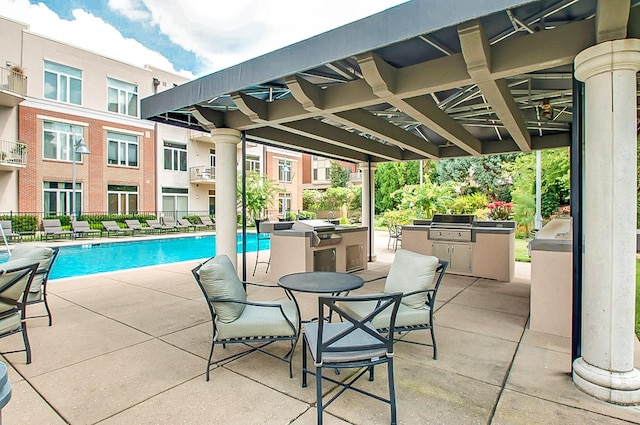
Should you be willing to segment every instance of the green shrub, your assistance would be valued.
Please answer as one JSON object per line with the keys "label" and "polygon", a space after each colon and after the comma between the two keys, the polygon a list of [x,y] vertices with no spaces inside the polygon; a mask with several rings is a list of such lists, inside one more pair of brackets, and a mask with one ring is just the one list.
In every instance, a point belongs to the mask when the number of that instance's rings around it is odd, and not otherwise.
{"label": "green shrub", "polygon": [[12,224],[12,230],[15,232],[35,232],[38,228],[38,221],[37,216],[33,215],[3,215],[5,216],[0,216],[0,220],[11,220]]}

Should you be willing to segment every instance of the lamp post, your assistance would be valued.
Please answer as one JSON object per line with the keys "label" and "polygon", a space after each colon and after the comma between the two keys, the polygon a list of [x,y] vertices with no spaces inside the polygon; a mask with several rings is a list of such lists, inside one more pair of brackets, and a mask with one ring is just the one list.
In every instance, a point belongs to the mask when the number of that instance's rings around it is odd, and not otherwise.
{"label": "lamp post", "polygon": [[72,161],[72,194],[70,206],[71,206],[71,217],[72,221],[75,221],[76,217],[76,154],[90,154],[90,151],[86,143],[82,137],[76,141],[74,136],[73,150]]}

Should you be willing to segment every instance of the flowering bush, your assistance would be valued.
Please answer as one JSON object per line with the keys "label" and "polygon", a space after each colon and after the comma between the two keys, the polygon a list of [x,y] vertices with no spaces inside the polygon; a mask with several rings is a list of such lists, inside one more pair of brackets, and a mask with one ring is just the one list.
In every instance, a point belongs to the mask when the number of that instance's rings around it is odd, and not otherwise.
{"label": "flowering bush", "polygon": [[489,218],[493,220],[510,220],[512,217],[513,204],[509,202],[500,201],[496,201],[491,203],[486,207],[489,209]]}

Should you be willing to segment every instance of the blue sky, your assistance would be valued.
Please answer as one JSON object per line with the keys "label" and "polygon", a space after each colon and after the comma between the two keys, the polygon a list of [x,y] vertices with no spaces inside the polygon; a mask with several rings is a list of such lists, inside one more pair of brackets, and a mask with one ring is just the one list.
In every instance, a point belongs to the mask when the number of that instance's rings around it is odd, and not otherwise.
{"label": "blue sky", "polygon": [[28,24],[32,32],[139,66],[147,64],[190,77],[202,75],[224,68],[310,37],[402,3],[406,0],[254,0],[25,0],[0,0],[0,15]]}

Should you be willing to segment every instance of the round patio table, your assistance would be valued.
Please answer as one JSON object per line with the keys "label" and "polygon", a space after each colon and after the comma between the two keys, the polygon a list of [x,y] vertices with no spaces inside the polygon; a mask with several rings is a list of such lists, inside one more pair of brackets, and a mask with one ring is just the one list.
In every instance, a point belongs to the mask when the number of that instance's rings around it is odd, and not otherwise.
{"label": "round patio table", "polygon": [[290,274],[280,277],[277,284],[288,291],[292,291],[323,294],[331,294],[335,295],[362,287],[365,281],[359,276],[347,273],[320,271],[314,272],[303,272]]}
{"label": "round patio table", "polygon": [[[300,311],[298,303],[293,292],[302,292],[309,293],[339,295],[364,286],[364,280],[359,276],[353,274],[338,272],[317,271],[315,272],[302,272],[285,275],[279,278],[278,285],[285,289],[290,299],[294,300],[298,311],[298,316],[300,319]],[[318,319],[316,317],[310,320],[313,321]]]}

